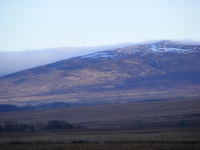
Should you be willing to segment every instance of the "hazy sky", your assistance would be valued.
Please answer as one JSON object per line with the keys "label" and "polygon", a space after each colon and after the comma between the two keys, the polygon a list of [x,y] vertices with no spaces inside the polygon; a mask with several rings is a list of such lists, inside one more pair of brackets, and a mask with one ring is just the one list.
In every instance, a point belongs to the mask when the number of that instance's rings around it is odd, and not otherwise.
{"label": "hazy sky", "polygon": [[200,0],[0,0],[0,51],[14,51],[32,49],[39,49],[59,47],[66,47],[73,46],[77,47],[84,46],[94,46],[120,43],[137,42],[155,39],[172,39],[179,40],[185,39],[200,40]]}

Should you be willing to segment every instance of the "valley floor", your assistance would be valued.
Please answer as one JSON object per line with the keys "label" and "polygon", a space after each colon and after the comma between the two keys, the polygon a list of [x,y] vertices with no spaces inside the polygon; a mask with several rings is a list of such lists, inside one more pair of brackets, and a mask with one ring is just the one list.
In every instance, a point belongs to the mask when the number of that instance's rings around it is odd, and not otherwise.
{"label": "valley floor", "polygon": [[80,125],[87,129],[115,129],[152,128],[158,128],[163,127],[167,128],[176,127],[180,128],[187,127],[200,127],[200,99],[184,99],[182,100],[170,100],[150,102],[139,102],[124,104],[119,104],[91,106],[73,107],[69,107],[49,109],[34,110],[26,111],[10,112],[0,113],[0,122],[1,124],[7,121],[15,121],[19,123],[27,123],[25,124],[34,123],[46,123],[50,120],[64,120],[75,125]]}

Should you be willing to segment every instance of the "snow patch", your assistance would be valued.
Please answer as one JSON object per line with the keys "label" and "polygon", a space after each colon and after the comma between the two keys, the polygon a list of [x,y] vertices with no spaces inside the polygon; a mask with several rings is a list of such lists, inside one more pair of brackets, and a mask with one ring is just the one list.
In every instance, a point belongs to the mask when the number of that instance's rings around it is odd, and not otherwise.
{"label": "snow patch", "polygon": [[110,58],[114,56],[110,54],[105,52],[96,52],[98,53],[94,53],[87,55],[79,57],[81,58]]}
{"label": "snow patch", "polygon": [[160,47],[156,47],[155,45],[151,45],[150,51],[151,50],[154,52],[168,52],[183,53],[187,53],[191,51],[190,49],[184,49],[178,48],[174,48]]}

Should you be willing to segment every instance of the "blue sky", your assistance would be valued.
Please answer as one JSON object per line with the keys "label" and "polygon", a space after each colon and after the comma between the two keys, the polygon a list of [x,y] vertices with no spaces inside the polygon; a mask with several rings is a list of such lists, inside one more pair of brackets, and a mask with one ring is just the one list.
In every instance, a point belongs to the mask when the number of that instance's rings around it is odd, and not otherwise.
{"label": "blue sky", "polygon": [[0,0],[0,51],[19,51],[31,49],[43,49],[50,48],[75,46],[73,47],[89,46],[110,45],[120,43],[130,43],[140,42],[148,40],[156,40],[165,39],[180,40],[187,39],[200,41],[200,1],[198,0]]}

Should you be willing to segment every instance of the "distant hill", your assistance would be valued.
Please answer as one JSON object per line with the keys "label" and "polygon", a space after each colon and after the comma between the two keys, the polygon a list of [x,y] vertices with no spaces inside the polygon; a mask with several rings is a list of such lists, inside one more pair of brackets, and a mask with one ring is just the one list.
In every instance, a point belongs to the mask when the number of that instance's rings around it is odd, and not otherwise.
{"label": "distant hill", "polygon": [[200,45],[190,45],[175,41],[166,40],[145,44],[141,44],[120,48],[113,49],[97,52],[83,56],[75,57],[54,63],[14,73],[0,78],[0,103],[3,104],[30,105],[41,103],[64,102],[86,104],[124,103],[145,100],[161,100],[194,97],[200,97]]}

